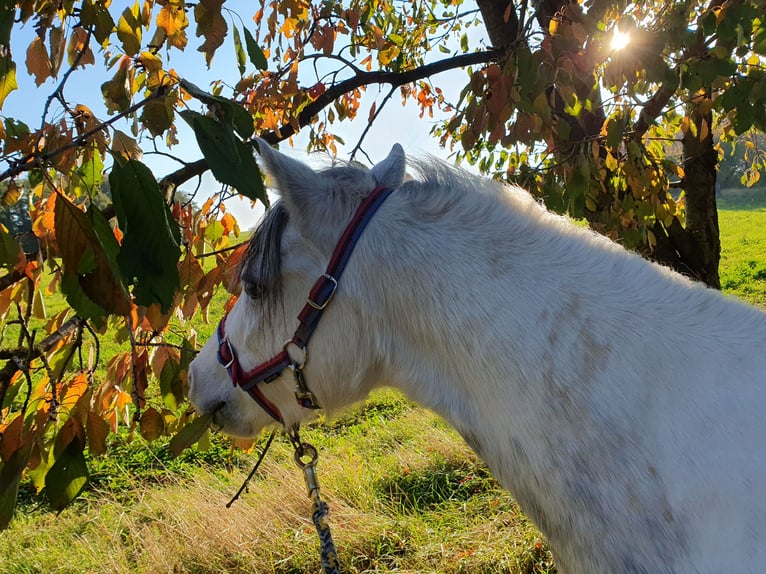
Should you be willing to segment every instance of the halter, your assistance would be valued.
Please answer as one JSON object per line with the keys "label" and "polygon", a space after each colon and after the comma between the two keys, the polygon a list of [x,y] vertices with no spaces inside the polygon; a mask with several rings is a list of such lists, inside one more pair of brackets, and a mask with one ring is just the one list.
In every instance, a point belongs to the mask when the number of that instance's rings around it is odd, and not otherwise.
{"label": "halter", "polygon": [[[235,350],[226,336],[225,327],[227,316],[222,317],[217,329],[218,347],[217,360],[227,371],[234,385],[247,392],[275,421],[285,424],[279,408],[266,398],[259,387],[259,383],[267,384],[275,380],[288,368],[293,371],[296,385],[294,392],[298,403],[302,408],[315,409],[321,408],[312,392],[308,389],[302,372],[308,360],[307,345],[325,309],[332,299],[337,289],[339,280],[363,231],[376,211],[394,189],[378,185],[362,202],[341,235],[325,271],[314,283],[307,297],[306,303],[298,315],[298,325],[292,337],[285,342],[281,351],[271,358],[246,371],[241,367]],[[300,360],[294,360],[288,351],[292,346],[301,353]]]}

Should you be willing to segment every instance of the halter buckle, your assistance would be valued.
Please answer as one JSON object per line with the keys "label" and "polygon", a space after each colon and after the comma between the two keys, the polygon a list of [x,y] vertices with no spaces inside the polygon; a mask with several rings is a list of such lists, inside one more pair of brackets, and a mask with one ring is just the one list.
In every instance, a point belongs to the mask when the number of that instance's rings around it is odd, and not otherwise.
{"label": "halter buckle", "polygon": [[[307,303],[313,308],[320,311],[326,307],[332,299],[338,287],[338,282],[336,278],[331,275],[324,273],[318,278],[309,294],[307,298]],[[318,302],[312,299],[312,295],[316,298],[322,299]],[[326,286],[330,287],[329,291],[325,292]]]}
{"label": "halter buckle", "polygon": [[[228,339],[224,337],[219,343],[218,356],[218,361],[224,368],[228,370],[233,364],[235,360],[235,357],[233,349]],[[221,350],[224,345],[226,346],[228,353],[229,358],[227,361],[224,357]]]}

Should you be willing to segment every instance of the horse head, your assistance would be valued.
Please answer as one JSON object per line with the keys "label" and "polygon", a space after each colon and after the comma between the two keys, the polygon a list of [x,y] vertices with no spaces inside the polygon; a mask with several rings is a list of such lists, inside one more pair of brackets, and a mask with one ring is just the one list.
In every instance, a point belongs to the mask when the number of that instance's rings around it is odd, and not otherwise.
{"label": "horse head", "polygon": [[[240,437],[253,437],[275,420],[289,428],[312,416],[313,410],[295,399],[296,376],[302,376],[310,388],[313,404],[331,410],[363,398],[374,384],[376,367],[371,350],[370,332],[361,321],[364,304],[358,293],[358,270],[352,265],[326,312],[310,345],[289,343],[313,285],[323,275],[344,227],[362,202],[377,188],[395,189],[403,182],[405,171],[405,157],[401,146],[395,144],[386,159],[369,170],[357,166],[345,165],[318,171],[275,150],[259,140],[259,162],[271,178],[280,198],[267,212],[255,232],[240,270],[242,294],[218,328],[218,336],[210,339],[190,366],[190,400],[200,413],[213,413],[213,423],[223,431]],[[283,369],[273,369],[245,391],[251,381],[237,380],[258,365],[265,365],[268,372],[271,357],[283,359]]]}

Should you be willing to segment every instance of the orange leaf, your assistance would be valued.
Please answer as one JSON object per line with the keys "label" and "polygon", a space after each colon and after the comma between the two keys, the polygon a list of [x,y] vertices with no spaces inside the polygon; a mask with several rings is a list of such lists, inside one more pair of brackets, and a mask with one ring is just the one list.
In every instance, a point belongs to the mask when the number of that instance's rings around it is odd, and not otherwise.
{"label": "orange leaf", "polygon": [[165,421],[159,412],[151,406],[142,413],[139,424],[139,432],[146,440],[151,441],[161,437],[165,430]]}
{"label": "orange leaf", "polygon": [[105,420],[94,411],[89,411],[87,415],[87,422],[86,431],[89,453],[93,456],[99,456],[107,451],[106,440],[109,430],[109,426]]}
{"label": "orange leaf", "polygon": [[89,64],[95,64],[95,58],[88,42],[89,38],[88,33],[83,27],[76,27],[71,34],[67,52],[68,56],[68,61],[70,66],[77,62],[78,66],[83,67]]}
{"label": "orange leaf", "polygon": [[39,87],[47,78],[51,76],[52,70],[52,65],[45,47],[41,38],[37,35],[29,46],[26,53],[26,64],[29,75],[35,75],[35,83]]}
{"label": "orange leaf", "polygon": [[23,416],[18,415],[9,423],[0,425],[0,460],[7,462],[10,457],[18,450],[22,442],[22,433],[24,425]]}

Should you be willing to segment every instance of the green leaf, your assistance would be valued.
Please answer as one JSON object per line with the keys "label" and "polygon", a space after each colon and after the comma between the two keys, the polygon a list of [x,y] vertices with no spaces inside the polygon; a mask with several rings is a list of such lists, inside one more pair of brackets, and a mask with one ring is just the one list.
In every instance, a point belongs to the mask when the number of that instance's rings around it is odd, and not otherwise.
{"label": "green leaf", "polygon": [[185,80],[181,80],[180,85],[191,95],[207,105],[215,117],[227,126],[232,126],[237,133],[241,138],[246,140],[251,137],[254,131],[253,119],[247,110],[237,104],[226,98],[208,93],[202,90],[193,84]]}
{"label": "green leaf", "polygon": [[90,0],[84,0],[81,7],[80,14],[81,23],[86,27],[91,27],[97,41],[103,46],[113,31],[115,25],[109,10],[105,7],[103,2],[98,2],[95,4]]}
{"label": "green leaf", "polygon": [[247,28],[244,28],[245,41],[248,55],[250,60],[257,69],[262,70],[267,70],[268,66],[268,63],[264,54]]}
{"label": "green leaf", "polygon": [[171,307],[175,293],[180,287],[177,266],[181,254],[179,229],[164,201],[154,176],[147,166],[136,160],[131,160],[121,165],[115,165],[109,179],[115,210],[120,227],[124,234],[122,245],[117,256],[117,262],[124,278],[134,284],[134,294],[137,305],[148,306],[155,302],[159,303],[164,314]]}
{"label": "green leaf", "polygon": [[18,263],[19,259],[20,246],[18,242],[8,230],[4,226],[0,224],[0,265],[11,267]]}
{"label": "green leaf", "polygon": [[19,486],[22,474],[27,465],[32,451],[33,444],[31,441],[29,444],[20,448],[13,453],[0,469],[0,531],[7,528],[13,516],[17,499]]}
{"label": "green leaf", "polygon": [[234,42],[235,54],[236,59],[240,75],[244,75],[246,67],[246,55],[242,43],[240,34],[238,29],[235,25],[233,28],[233,38]]}
{"label": "green leaf", "polygon": [[175,90],[172,90],[166,97],[149,101],[143,108],[141,117],[141,121],[154,137],[161,135],[173,124],[174,114],[174,103],[176,99]]}
{"label": "green leaf", "polygon": [[192,421],[184,426],[171,440],[168,447],[175,458],[180,455],[182,451],[189,447],[201,439],[207,430],[212,418],[212,414],[207,414],[196,418]]}
{"label": "green leaf", "polygon": [[77,171],[79,178],[79,183],[86,188],[87,193],[91,196],[95,195],[100,189],[102,182],[102,174],[104,166],[99,150],[95,147],[90,150],[90,156]]}
{"label": "green leaf", "polygon": [[53,465],[45,475],[45,489],[50,505],[54,510],[61,511],[78,496],[87,483],[88,479],[88,468],[83,454],[84,442],[75,437],[58,456]]}
{"label": "green leaf", "polygon": [[230,128],[210,117],[188,110],[179,113],[182,117],[193,129],[200,148],[208,163],[213,174],[218,181],[233,186],[240,193],[253,200],[259,200],[268,206],[268,199],[266,195],[259,169],[255,161],[251,148],[236,138]]}
{"label": "green leaf", "polygon": [[179,363],[172,359],[168,359],[163,366],[159,377],[160,389],[165,405],[172,410],[176,409],[179,403],[183,402],[183,388],[180,373],[181,369]]}

